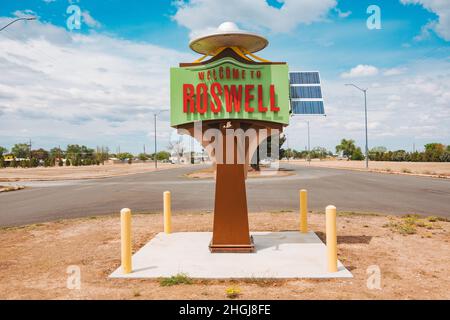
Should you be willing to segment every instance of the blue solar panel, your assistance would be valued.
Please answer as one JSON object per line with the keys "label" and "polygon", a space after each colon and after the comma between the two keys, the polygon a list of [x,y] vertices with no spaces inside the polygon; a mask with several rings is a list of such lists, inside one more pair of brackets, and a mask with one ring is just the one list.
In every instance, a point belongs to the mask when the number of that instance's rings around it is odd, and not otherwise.
{"label": "blue solar panel", "polygon": [[324,105],[321,87],[320,74],[316,71],[304,71],[302,72],[289,72],[290,88],[291,110],[292,114],[303,115],[325,115]]}
{"label": "blue solar panel", "polygon": [[322,98],[322,94],[320,86],[291,86],[290,89],[290,95],[291,99],[295,99],[304,98],[309,99],[313,98],[320,99]]}
{"label": "blue solar panel", "polygon": [[291,101],[291,106],[293,114],[304,114],[309,115],[318,114],[322,115],[325,114],[323,101],[305,101],[293,100],[295,101]]}
{"label": "blue solar panel", "polygon": [[314,72],[291,72],[289,73],[290,77],[290,84],[320,84],[320,79],[319,72],[312,71]]}

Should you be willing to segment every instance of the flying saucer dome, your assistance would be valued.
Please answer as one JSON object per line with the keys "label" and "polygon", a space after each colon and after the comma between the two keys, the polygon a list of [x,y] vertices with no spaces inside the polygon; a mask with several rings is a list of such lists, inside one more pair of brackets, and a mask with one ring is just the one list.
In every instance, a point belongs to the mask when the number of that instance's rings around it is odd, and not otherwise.
{"label": "flying saucer dome", "polygon": [[195,52],[206,55],[214,55],[218,49],[225,47],[238,47],[252,53],[257,52],[265,48],[268,44],[268,40],[265,38],[257,34],[245,31],[239,29],[235,23],[231,22],[224,22],[219,26],[217,30],[209,34],[203,35],[191,41],[189,47]]}

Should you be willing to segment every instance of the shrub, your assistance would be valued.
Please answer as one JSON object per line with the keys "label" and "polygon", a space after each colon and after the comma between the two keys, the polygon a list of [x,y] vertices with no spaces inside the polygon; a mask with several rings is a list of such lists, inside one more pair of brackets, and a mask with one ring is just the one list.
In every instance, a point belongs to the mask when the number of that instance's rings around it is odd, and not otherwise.
{"label": "shrub", "polygon": [[29,161],[29,165],[32,167],[38,167],[39,165],[39,160],[37,158],[33,158]]}
{"label": "shrub", "polygon": [[179,273],[178,275],[172,276],[168,278],[164,278],[160,279],[160,285],[163,286],[172,286],[181,284],[185,284],[189,285],[192,284],[192,279],[188,277],[188,275],[184,273]]}
{"label": "shrub", "polygon": [[241,290],[239,288],[231,287],[226,289],[226,296],[230,299],[234,299],[238,298],[241,294]]}

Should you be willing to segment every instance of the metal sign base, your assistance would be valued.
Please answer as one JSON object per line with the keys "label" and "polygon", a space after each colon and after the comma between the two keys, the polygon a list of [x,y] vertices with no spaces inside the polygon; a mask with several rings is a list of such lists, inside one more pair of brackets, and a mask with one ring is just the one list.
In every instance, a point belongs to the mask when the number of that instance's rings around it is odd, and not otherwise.
{"label": "metal sign base", "polygon": [[245,182],[245,165],[241,164],[218,164],[216,170],[216,178],[215,201],[213,231],[213,237],[209,247],[211,252],[215,253],[224,252],[254,252],[255,248],[249,231],[248,215]]}

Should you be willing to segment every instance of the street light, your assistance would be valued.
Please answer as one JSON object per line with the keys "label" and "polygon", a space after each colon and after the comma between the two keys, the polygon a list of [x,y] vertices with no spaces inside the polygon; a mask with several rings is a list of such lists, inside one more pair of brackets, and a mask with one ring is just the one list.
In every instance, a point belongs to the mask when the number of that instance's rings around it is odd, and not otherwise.
{"label": "street light", "polygon": [[8,27],[16,22],[23,20],[27,21],[36,20],[36,17],[25,17],[23,18],[18,18],[12,21],[3,27],[0,28],[0,31],[2,31]]}
{"label": "street light", "polygon": [[368,151],[368,131],[367,124],[368,126],[367,114],[367,90],[369,89],[363,89],[359,87],[354,84],[344,84],[347,86],[352,86],[356,88],[364,93],[365,107],[365,155],[366,169],[370,168],[369,167],[368,160],[369,162]]}
{"label": "street light", "polygon": [[157,124],[156,126],[157,120],[157,116],[163,112],[169,111],[167,110],[159,110],[159,111],[154,113],[154,151],[155,149],[154,157],[155,169],[157,169]]}
{"label": "street light", "polygon": [[307,123],[307,127],[308,139],[307,143],[308,147],[308,162],[310,165],[311,161],[311,157],[310,142],[310,122],[308,119]]}

